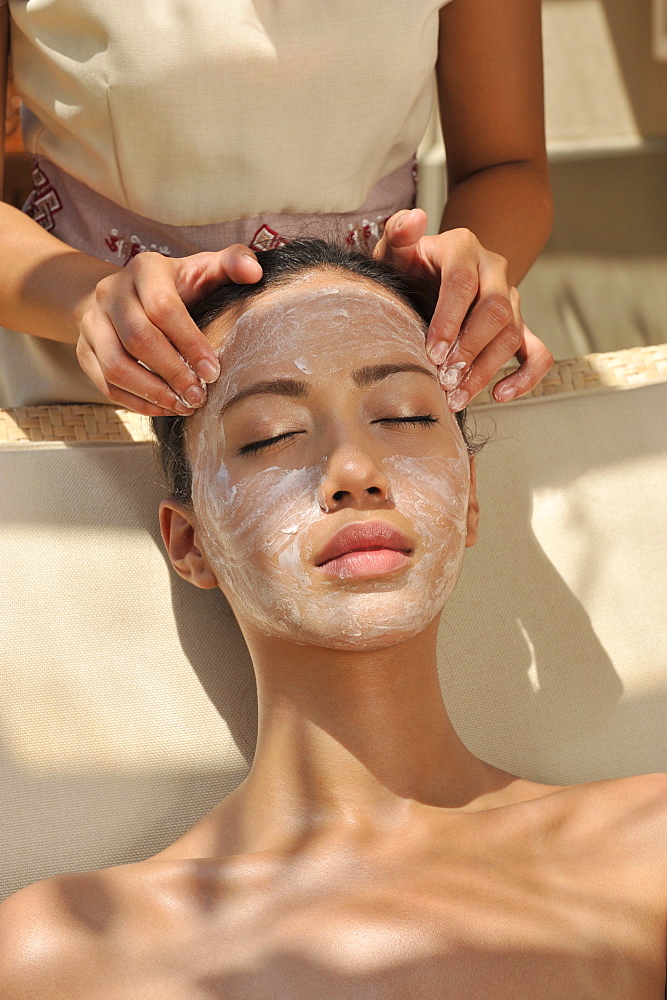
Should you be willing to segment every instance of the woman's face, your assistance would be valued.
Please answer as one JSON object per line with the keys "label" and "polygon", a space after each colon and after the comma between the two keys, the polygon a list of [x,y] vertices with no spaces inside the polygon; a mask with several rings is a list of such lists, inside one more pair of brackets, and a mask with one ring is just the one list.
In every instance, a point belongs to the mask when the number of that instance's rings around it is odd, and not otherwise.
{"label": "woman's face", "polygon": [[465,545],[470,473],[467,449],[424,348],[426,325],[390,293],[369,282],[352,280],[336,272],[318,272],[286,287],[266,292],[233,317],[220,317],[206,331],[219,353],[223,373],[211,391],[207,405],[188,421],[188,451],[193,470],[193,501],[199,544],[242,625],[251,624],[265,634],[332,648],[375,648],[400,641],[421,631],[440,612],[457,578]]}

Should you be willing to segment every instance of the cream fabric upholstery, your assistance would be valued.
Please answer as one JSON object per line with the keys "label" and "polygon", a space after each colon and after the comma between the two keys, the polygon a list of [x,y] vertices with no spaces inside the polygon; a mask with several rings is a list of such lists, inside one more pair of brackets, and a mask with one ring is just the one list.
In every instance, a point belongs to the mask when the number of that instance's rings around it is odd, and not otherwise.
{"label": "cream fabric upholstery", "polygon": [[[198,591],[182,582],[168,567],[157,527],[157,504],[162,493],[150,443],[130,440],[139,419],[122,413],[120,443],[7,442],[0,446],[0,576],[2,580],[2,697],[0,701],[0,897],[48,875],[142,860],[173,841],[241,780],[251,759],[255,724],[255,693],[250,662],[230,612],[219,593]],[[479,430],[494,435],[477,459],[482,532],[478,545],[467,553],[461,580],[444,614],[440,635],[441,678],[452,721],[468,746],[482,758],[532,779],[561,783],[667,770],[667,643],[664,626],[667,391],[664,382],[633,388],[604,387],[473,408]]]}

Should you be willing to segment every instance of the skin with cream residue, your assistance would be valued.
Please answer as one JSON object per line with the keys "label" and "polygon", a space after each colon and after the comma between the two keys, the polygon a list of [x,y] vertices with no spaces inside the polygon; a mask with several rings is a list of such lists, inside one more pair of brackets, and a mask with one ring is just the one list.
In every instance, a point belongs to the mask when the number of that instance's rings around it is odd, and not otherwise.
{"label": "skin with cream residue", "polygon": [[297,358],[294,362],[295,366],[301,371],[306,374],[313,374],[312,369],[309,368],[307,362],[302,358]]}
{"label": "skin with cream residue", "polygon": [[[441,611],[458,575],[465,542],[469,461],[464,441],[440,390],[418,374],[396,375],[386,379],[385,393],[389,391],[387,417],[403,404],[394,397],[401,384],[425,383],[416,392],[430,391],[441,404],[437,419],[447,426],[447,448],[414,447],[414,439],[434,433],[422,428],[388,436],[377,450],[378,471],[394,515],[410,526],[417,545],[408,571],[372,579],[323,578],[312,562],[314,529],[332,515],[321,502],[329,458],[317,453],[315,442],[327,436],[318,432],[316,411],[306,414],[301,400],[256,396],[234,406],[257,410],[262,401],[277,405],[275,424],[269,419],[266,431],[258,431],[260,440],[304,424],[315,447],[305,448],[298,437],[271,462],[244,475],[243,460],[231,454],[219,411],[250,382],[294,373],[294,365],[330,397],[332,388],[349,381],[350,371],[373,357],[386,361],[415,362],[436,374],[424,350],[426,326],[389,296],[345,282],[298,295],[272,292],[242,314],[225,337],[219,354],[224,374],[191,439],[192,461],[198,472],[193,485],[193,499],[206,555],[225,593],[241,619],[250,620],[267,635],[334,648],[376,648],[420,632]],[[300,464],[302,454],[312,459],[314,452],[317,462]],[[408,454],[395,453],[405,438]]]}

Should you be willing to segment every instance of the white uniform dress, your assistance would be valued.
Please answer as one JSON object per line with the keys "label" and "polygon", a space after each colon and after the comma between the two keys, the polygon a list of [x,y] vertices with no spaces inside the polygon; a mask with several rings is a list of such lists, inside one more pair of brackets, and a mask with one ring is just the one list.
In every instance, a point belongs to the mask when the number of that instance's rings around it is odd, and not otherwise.
{"label": "white uniform dress", "polygon": [[[59,239],[94,256],[122,265],[148,248],[173,257],[222,248],[238,241],[262,250],[299,235],[320,236],[371,250],[391,213],[414,205],[416,185],[415,153],[431,112],[433,68],[436,62],[440,0],[202,0],[119,3],[100,0],[9,0],[14,81],[24,105],[23,130],[25,147],[34,159],[34,190],[24,210]],[[57,402],[107,402],[80,369],[73,346],[0,329],[0,407]]]}

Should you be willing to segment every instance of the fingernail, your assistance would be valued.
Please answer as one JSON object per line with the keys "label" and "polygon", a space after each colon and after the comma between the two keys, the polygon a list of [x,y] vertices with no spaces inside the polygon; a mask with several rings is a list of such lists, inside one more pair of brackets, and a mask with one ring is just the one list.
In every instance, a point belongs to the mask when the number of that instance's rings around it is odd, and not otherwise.
{"label": "fingernail", "polygon": [[173,409],[177,412],[183,415],[187,415],[192,413],[192,408],[185,403],[178,397],[173,404]]}
{"label": "fingernail", "polygon": [[462,371],[465,367],[465,361],[458,364],[447,368],[440,368],[438,375],[438,379],[441,385],[447,390],[453,390],[462,377]]}
{"label": "fingernail", "polygon": [[496,399],[500,401],[506,401],[515,397],[517,393],[517,389],[509,385],[505,385],[495,389],[493,394]]}
{"label": "fingernail", "polygon": [[431,361],[436,365],[440,365],[444,362],[449,350],[449,344],[438,340],[428,351]]}
{"label": "fingernail", "polygon": [[396,229],[400,228],[408,215],[410,214],[411,210],[403,210],[400,214],[398,219],[395,224]]}
{"label": "fingernail", "polygon": [[457,389],[454,391],[449,393],[447,398],[450,409],[456,412],[464,408],[469,400],[469,393],[461,389]]}
{"label": "fingernail", "polygon": [[218,377],[220,373],[220,366],[207,359],[202,359],[197,366],[197,373],[208,383],[215,381]]}
{"label": "fingernail", "polygon": [[206,392],[200,386],[191,386],[184,394],[185,401],[189,402],[194,406],[198,406],[204,403],[206,399]]}

